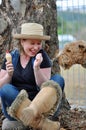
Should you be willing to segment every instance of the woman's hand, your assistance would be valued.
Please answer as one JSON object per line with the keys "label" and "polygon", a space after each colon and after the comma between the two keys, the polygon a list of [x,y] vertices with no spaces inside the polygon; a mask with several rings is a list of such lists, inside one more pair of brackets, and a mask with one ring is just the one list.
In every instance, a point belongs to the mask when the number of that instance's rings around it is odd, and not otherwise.
{"label": "woman's hand", "polygon": [[11,78],[13,76],[14,68],[12,63],[8,61],[6,63],[6,69],[8,73],[8,74]]}
{"label": "woman's hand", "polygon": [[36,55],[36,59],[35,59],[33,67],[34,71],[35,80],[37,85],[40,86],[41,86],[42,83],[45,82],[50,79],[51,75],[51,67],[45,68],[40,68],[40,66],[43,60],[42,54],[40,53]]}
{"label": "woman's hand", "polygon": [[41,68],[40,67],[41,62],[42,64],[43,58],[41,53],[38,53],[36,56],[36,58],[34,62],[34,70],[36,68],[37,69]]}

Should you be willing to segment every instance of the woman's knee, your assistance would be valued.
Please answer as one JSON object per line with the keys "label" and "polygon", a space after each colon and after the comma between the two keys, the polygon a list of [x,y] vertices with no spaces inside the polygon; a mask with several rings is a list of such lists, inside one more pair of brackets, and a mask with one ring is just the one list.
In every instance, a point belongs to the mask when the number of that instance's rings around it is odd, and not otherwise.
{"label": "woman's knee", "polygon": [[11,85],[8,84],[3,85],[0,89],[0,95],[2,98],[4,94],[9,94],[9,86]]}
{"label": "woman's knee", "polygon": [[0,88],[0,95],[1,97],[8,96],[9,98],[9,95],[14,95],[16,92],[16,96],[18,94],[18,90],[16,89],[17,88],[10,84],[6,84],[1,87],[3,88]]}
{"label": "woman's knee", "polygon": [[60,75],[58,74],[56,74],[52,76],[51,79],[52,80],[53,80],[59,84],[63,92],[65,85],[65,83],[64,78]]}

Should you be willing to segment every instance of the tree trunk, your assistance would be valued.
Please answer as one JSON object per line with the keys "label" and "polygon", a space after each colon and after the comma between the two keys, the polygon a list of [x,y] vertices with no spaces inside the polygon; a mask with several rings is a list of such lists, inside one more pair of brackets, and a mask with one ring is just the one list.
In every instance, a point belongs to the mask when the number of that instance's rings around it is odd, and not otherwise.
{"label": "tree trunk", "polygon": [[[10,50],[16,47],[17,45],[17,41],[13,39],[12,38],[12,33],[17,32],[21,29],[19,28],[22,23],[29,22],[36,22],[41,24],[44,26],[45,34],[51,36],[51,40],[50,41],[46,41],[44,45],[44,48],[50,57],[53,62],[52,73],[52,74],[59,73],[60,73],[60,68],[58,64],[57,65],[57,61],[55,58],[56,53],[58,53],[58,45],[57,28],[57,13],[56,4],[56,0],[3,0],[2,4],[0,6],[0,55],[0,63],[2,63],[2,59],[4,59],[4,57],[6,49],[10,49]],[[63,96],[61,108],[66,108],[64,109],[69,110],[70,107],[65,97],[66,96]]]}
{"label": "tree trunk", "polygon": [[[1,20],[0,24],[1,28],[2,28],[0,32],[0,42],[1,40],[0,46],[1,46],[0,50],[1,54],[0,59],[1,59],[0,61],[2,61],[3,54],[4,54],[6,49],[13,49],[16,45],[16,40],[15,42],[12,38],[12,32],[20,31],[19,30],[19,25],[20,27],[21,23],[28,22],[35,22],[40,23],[44,26],[45,34],[51,36],[51,40],[46,42],[44,46],[45,51],[46,50],[52,60],[55,56],[55,55],[58,51],[58,46],[57,29],[57,13],[55,0],[29,0],[31,1],[25,0],[7,0],[3,0],[2,4],[0,6],[0,16],[1,14],[0,22]],[[59,72],[60,71],[59,66],[57,66],[57,63],[58,62],[54,62],[55,66],[55,71],[53,69],[53,73]]]}

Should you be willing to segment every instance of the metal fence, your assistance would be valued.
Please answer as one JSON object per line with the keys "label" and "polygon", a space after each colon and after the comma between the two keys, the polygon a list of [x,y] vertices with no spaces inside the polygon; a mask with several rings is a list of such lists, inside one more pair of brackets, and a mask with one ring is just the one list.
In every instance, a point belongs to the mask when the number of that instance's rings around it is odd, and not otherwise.
{"label": "metal fence", "polygon": [[[57,0],[57,6],[58,24],[58,31],[59,45],[60,49],[62,49],[66,43],[72,42],[74,40],[81,40],[81,39],[86,41],[86,0]],[[68,70],[63,70],[61,67],[61,73],[63,76],[65,80],[65,90],[66,96],[69,101],[71,105],[72,106],[77,107],[81,107],[86,108],[86,69],[85,69],[79,65],[74,65]]]}

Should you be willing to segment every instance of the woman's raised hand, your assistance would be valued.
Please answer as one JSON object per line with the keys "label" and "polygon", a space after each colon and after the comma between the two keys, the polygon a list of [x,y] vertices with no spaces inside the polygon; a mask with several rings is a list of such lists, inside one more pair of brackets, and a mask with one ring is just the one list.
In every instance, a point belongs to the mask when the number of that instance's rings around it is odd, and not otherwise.
{"label": "woman's raised hand", "polygon": [[39,52],[36,56],[36,58],[34,62],[34,70],[36,68],[40,68],[40,64],[42,63],[43,59],[41,52],[40,54]]}

